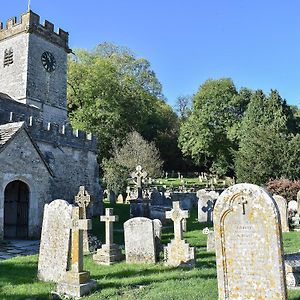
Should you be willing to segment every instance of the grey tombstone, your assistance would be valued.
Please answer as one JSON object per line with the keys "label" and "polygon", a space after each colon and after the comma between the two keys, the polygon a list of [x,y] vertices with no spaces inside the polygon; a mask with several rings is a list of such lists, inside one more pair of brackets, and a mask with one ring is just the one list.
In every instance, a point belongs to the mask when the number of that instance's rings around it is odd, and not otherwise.
{"label": "grey tombstone", "polygon": [[38,278],[43,281],[47,281],[58,282],[67,270],[68,265],[70,230],[72,219],[72,210],[74,206],[70,205],[66,200],[53,200],[50,204],[46,204],[44,208],[44,213],[41,238],[38,266]]}
{"label": "grey tombstone", "polygon": [[281,227],[283,232],[289,232],[288,219],[288,212],[286,199],[281,196],[277,195],[274,195],[273,197],[279,209],[280,216],[281,222]]}
{"label": "grey tombstone", "polygon": [[300,213],[300,191],[298,191],[297,196],[297,209],[299,215]]}
{"label": "grey tombstone", "polygon": [[152,220],[147,218],[141,217],[138,217],[127,220],[124,224],[125,247],[126,263],[156,263],[156,249],[155,244],[154,225]]}
{"label": "grey tombstone", "polygon": [[287,300],[287,294],[283,254],[282,237],[282,233],[280,229],[280,218],[278,209],[274,200],[265,190],[258,186],[250,184],[237,184],[226,189],[217,200],[214,209],[214,226],[216,250],[217,276],[218,280],[219,300],[258,299]]}

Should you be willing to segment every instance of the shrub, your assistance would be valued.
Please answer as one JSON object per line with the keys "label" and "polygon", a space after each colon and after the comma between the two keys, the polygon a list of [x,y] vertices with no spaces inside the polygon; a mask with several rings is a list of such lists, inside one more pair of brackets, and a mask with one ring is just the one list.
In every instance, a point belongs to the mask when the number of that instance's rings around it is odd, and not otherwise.
{"label": "shrub", "polygon": [[300,180],[299,180],[277,179],[275,180],[270,180],[267,184],[266,188],[272,195],[276,194],[281,196],[285,198],[288,202],[292,200],[297,200],[297,194],[300,189]]}

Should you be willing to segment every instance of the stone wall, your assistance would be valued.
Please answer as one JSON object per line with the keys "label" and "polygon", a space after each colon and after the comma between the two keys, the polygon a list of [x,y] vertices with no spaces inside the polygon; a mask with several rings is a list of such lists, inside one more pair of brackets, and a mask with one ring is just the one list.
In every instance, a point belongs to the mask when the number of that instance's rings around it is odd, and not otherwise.
{"label": "stone wall", "polygon": [[39,237],[42,221],[42,216],[44,204],[53,200],[50,193],[50,189],[52,178],[46,166],[39,155],[36,149],[33,145],[25,130],[23,128],[10,143],[0,153],[0,239],[3,238],[4,222],[4,192],[7,185],[11,182],[17,180],[22,181],[28,185],[30,191],[29,208],[29,237]]}

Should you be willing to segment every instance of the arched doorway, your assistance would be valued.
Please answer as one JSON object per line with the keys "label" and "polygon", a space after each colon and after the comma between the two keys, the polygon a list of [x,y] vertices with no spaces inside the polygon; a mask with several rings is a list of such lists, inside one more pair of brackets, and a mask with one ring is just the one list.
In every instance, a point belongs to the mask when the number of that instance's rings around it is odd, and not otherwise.
{"label": "arched doorway", "polygon": [[6,186],[4,194],[4,238],[19,238],[23,239],[28,237],[28,226],[29,204],[29,187],[23,182],[18,180],[10,183]]}

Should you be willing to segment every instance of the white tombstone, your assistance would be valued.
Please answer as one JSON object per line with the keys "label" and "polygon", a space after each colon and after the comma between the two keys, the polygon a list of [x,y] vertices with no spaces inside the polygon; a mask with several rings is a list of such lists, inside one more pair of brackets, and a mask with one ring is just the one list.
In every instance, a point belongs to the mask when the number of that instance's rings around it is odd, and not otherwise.
{"label": "white tombstone", "polygon": [[67,270],[68,264],[70,234],[70,230],[72,219],[72,209],[75,207],[64,200],[53,200],[50,204],[46,204],[44,208],[44,213],[41,238],[38,266],[38,278],[43,281],[47,281],[58,282]]}
{"label": "white tombstone", "polygon": [[141,217],[138,217],[127,220],[124,224],[125,247],[126,263],[156,263],[156,251],[155,242],[154,225],[152,220],[147,218]]}
{"label": "white tombstone", "polygon": [[226,189],[217,200],[214,209],[214,224],[217,270],[219,296],[219,300],[233,300],[258,299],[287,300],[287,295],[284,265],[282,241],[282,233],[280,229],[280,218],[278,209],[274,200],[265,190],[258,186],[250,184],[237,184]]}

